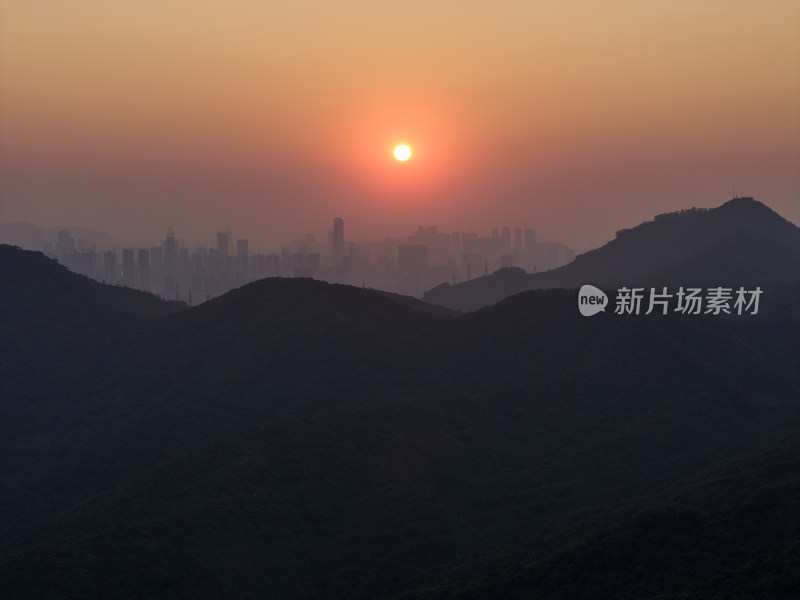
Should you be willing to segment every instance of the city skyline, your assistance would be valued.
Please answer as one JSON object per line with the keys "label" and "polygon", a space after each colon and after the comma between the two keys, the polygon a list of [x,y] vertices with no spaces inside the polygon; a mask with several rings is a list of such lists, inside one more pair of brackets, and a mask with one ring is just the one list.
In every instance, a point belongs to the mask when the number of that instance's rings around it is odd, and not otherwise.
{"label": "city skyline", "polygon": [[[66,230],[82,232],[74,238],[114,240],[107,243],[100,242],[88,243],[84,250],[93,245],[101,249],[126,246],[135,247],[142,247],[161,242],[172,230],[181,245],[192,248],[213,247],[219,245],[219,236],[225,234],[233,245],[238,238],[248,240],[252,248],[261,251],[277,250],[283,247],[288,247],[297,242],[311,239],[315,241],[331,244],[334,227],[329,227],[322,232],[298,231],[287,235],[284,241],[266,240],[261,237],[249,238],[239,236],[236,230],[228,226],[220,226],[209,230],[206,234],[195,238],[182,234],[180,224],[170,224],[161,226],[162,232],[159,236],[136,238],[132,239],[116,236],[113,231],[101,230],[79,224],[61,224],[49,226],[28,222],[0,222],[0,227],[4,228],[10,241],[0,241],[29,249],[42,250],[39,240],[32,244],[29,240],[19,244],[15,240],[19,239],[32,240],[37,236],[44,234],[55,239],[59,230]],[[479,229],[457,230],[441,227],[437,224],[419,224],[413,228],[415,232],[402,232],[397,235],[382,235],[377,231],[373,237],[353,238],[345,236],[348,243],[368,243],[387,240],[404,240],[422,229],[435,228],[447,233],[458,234],[472,234],[480,237],[491,236],[493,232],[508,229],[513,232],[517,230],[522,231],[535,229],[529,225],[523,227],[507,223],[501,224],[492,222]],[[562,243],[560,241],[546,236],[541,241]],[[588,251],[595,248],[572,248],[578,252]]]}
{"label": "city skyline", "polygon": [[148,291],[167,299],[184,300],[191,304],[218,296],[248,283],[268,277],[307,277],[335,283],[358,285],[416,296],[442,283],[458,283],[512,266],[533,272],[556,268],[575,260],[575,251],[560,243],[537,241],[536,231],[529,228],[493,227],[487,236],[472,232],[442,232],[436,225],[419,226],[414,234],[381,240],[357,241],[346,239],[344,218],[334,217],[326,239],[318,240],[311,234],[270,250],[263,250],[246,238],[234,237],[230,230],[217,230],[216,242],[189,244],[176,236],[174,227],[168,226],[165,239],[157,242],[123,243],[105,234],[78,228],[41,229],[29,224],[0,226],[0,241],[43,252],[75,272],[102,282]]}

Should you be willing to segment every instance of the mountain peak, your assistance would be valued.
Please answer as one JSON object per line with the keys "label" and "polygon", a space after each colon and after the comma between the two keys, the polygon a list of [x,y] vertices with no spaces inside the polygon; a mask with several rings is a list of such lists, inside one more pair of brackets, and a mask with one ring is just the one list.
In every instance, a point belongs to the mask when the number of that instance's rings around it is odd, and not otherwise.
{"label": "mountain peak", "polygon": [[617,231],[615,238],[623,237],[634,231],[639,232],[646,231],[648,235],[657,230],[662,232],[668,229],[681,228],[693,228],[701,221],[711,226],[719,226],[722,219],[731,219],[738,220],[743,229],[758,229],[762,227],[771,227],[781,222],[789,223],[767,206],[751,197],[736,197],[715,208],[699,208],[695,207],[656,215],[652,220],[643,222],[634,227]]}
{"label": "mountain peak", "polygon": [[723,213],[733,211],[744,214],[759,215],[772,215],[777,218],[783,220],[781,217],[766,205],[758,201],[752,197],[735,197],[713,210]]}
{"label": "mountain peak", "polygon": [[[651,275],[671,265],[688,265],[695,256],[704,255],[704,264],[722,266],[731,260],[730,249],[747,237],[755,265],[759,256],[785,257],[774,264],[778,271],[772,273],[776,280],[794,281],[796,268],[786,257],[795,256],[800,249],[800,229],[752,197],[736,197],[715,208],[691,208],[657,215],[651,220],[617,232],[615,238],[600,248],[579,255],[574,262],[550,271],[530,274],[508,281],[490,275],[451,287],[440,286],[429,291],[423,296],[426,301],[461,310],[471,310],[492,304],[508,296],[528,289],[575,288],[586,282],[612,286],[622,283],[628,285],[651,280]],[[707,250],[716,249],[728,249],[715,258],[707,256]]]}
{"label": "mountain peak", "polygon": [[737,196],[725,203],[720,207],[729,205],[742,206],[754,206],[756,205],[764,207],[766,206],[764,204],[756,200],[752,197],[739,197]]}

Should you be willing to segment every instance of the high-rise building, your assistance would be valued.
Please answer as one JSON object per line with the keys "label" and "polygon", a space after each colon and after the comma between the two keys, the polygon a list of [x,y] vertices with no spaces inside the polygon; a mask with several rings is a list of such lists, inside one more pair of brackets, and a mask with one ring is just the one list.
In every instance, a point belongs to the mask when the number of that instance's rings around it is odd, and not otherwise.
{"label": "high-rise building", "polygon": [[157,294],[161,295],[166,292],[163,288],[164,280],[164,267],[163,250],[162,246],[152,246],[150,249],[150,291]]}
{"label": "high-rise building", "polygon": [[122,284],[131,288],[136,288],[136,278],[134,257],[134,253],[133,249],[124,249],[122,253]]}
{"label": "high-rise building", "polygon": [[116,264],[117,266],[116,253],[112,250],[104,252],[104,282],[111,284],[115,284],[117,281],[117,273]]}
{"label": "high-rise building", "polygon": [[536,234],[535,230],[529,229],[524,229],[524,243],[526,252],[532,252],[536,247]]}
{"label": "high-rise building", "polygon": [[276,253],[271,253],[266,256],[267,277],[279,277],[281,274],[281,262],[280,264],[281,256]]}
{"label": "high-rise building", "polygon": [[179,248],[178,267],[178,280],[182,287],[188,287],[191,274],[191,269],[190,265],[191,261],[188,248],[183,247]]}
{"label": "high-rise building", "polygon": [[175,277],[177,273],[178,255],[178,250],[177,243],[174,236],[174,229],[170,225],[164,245],[164,263],[165,275],[168,277]]}
{"label": "high-rise building", "polygon": [[259,253],[250,256],[250,265],[249,271],[253,279],[261,279],[267,277],[267,264],[265,255]]}
{"label": "high-rise building", "polygon": [[419,226],[416,232],[413,236],[409,236],[408,241],[409,244],[421,244],[427,247],[428,255],[440,260],[451,252],[452,239],[450,234],[440,233],[436,225],[430,226]]}
{"label": "high-rise building", "polygon": [[423,272],[427,267],[427,246],[420,244],[415,245],[409,244],[400,244],[398,248],[397,262],[400,275],[404,276],[412,272]]}
{"label": "high-rise building", "polygon": [[75,240],[72,238],[68,229],[63,229],[58,231],[57,253],[61,256],[65,256],[71,254],[75,249]]}
{"label": "high-rise building", "polygon": [[280,254],[278,263],[280,268],[279,276],[286,277],[293,277],[293,266],[292,253],[286,248],[282,248]]}
{"label": "high-rise building", "polygon": [[226,232],[217,232],[217,250],[220,256],[227,257],[229,253],[229,234]]}
{"label": "high-rise building", "polygon": [[462,251],[467,252],[476,252],[478,249],[478,237],[477,233],[461,233],[461,247]]}
{"label": "high-rise building", "polygon": [[148,249],[139,249],[137,256],[137,263],[139,278],[139,289],[150,291],[150,253]]}
{"label": "high-rise building", "polygon": [[504,226],[502,229],[502,250],[508,252],[511,248],[511,232],[510,227]]}
{"label": "high-rise building", "polygon": [[170,226],[168,229],[167,237],[164,243],[164,289],[163,294],[168,297],[172,297],[171,294],[176,291],[177,283],[177,276],[178,254],[177,242],[174,236],[174,229]]}
{"label": "high-rise building", "polygon": [[247,239],[239,239],[237,242],[237,272],[246,280],[249,276],[249,243]]}
{"label": "high-rise building", "polygon": [[340,266],[344,252],[344,226],[343,219],[337,216],[333,221],[332,250],[332,262],[333,266]]}
{"label": "high-rise building", "polygon": [[451,251],[454,253],[459,253],[461,249],[461,232],[453,232],[451,235]]}
{"label": "high-rise building", "polygon": [[80,253],[79,272],[88,277],[94,278],[95,274],[96,253],[92,250],[88,250]]}
{"label": "high-rise building", "polygon": [[513,249],[518,252],[523,250],[524,246],[523,229],[521,228],[514,228],[514,242]]}

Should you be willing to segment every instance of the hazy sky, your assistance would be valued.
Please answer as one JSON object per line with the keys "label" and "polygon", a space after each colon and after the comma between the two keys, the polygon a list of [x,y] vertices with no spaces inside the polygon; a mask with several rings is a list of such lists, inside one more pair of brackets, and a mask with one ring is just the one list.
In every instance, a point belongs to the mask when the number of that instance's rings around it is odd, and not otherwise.
{"label": "hazy sky", "polygon": [[[277,243],[312,232],[323,239],[334,215],[344,217],[348,240],[412,233],[418,225],[438,224],[444,231],[480,231],[503,225],[537,228],[540,240],[560,240],[582,249],[602,244],[618,229],[682,207],[720,205],[736,192],[756,197],[796,223],[800,221],[800,6],[798,1],[421,1],[134,1],[0,1],[0,221],[89,226],[125,238],[161,238],[170,223],[182,239],[213,238],[218,228],[231,228],[235,236]],[[391,148],[406,142],[415,152],[406,164],[394,160]]]}

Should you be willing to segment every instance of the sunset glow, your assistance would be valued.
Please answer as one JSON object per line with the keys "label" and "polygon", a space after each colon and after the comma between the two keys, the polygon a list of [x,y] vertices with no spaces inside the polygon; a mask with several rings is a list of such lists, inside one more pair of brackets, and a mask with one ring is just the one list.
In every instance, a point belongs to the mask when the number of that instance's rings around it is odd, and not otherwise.
{"label": "sunset glow", "polygon": [[[363,239],[403,234],[424,222],[451,229],[475,229],[510,221],[582,248],[610,240],[619,227],[689,205],[716,206],[736,188],[759,198],[791,219],[798,220],[800,144],[800,4],[793,2],[526,2],[334,3],[312,0],[293,2],[161,2],[65,0],[61,2],[0,2],[0,221],[49,225],[80,223],[134,238],[153,238],[167,222],[189,237],[201,237],[225,223],[244,237],[278,239],[308,230],[323,238],[331,215],[360,215],[348,221],[348,234]],[[409,144],[414,154],[406,162],[392,152],[398,144]]]}

